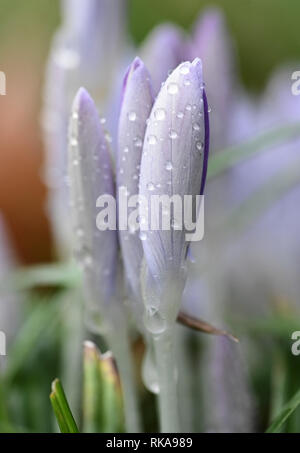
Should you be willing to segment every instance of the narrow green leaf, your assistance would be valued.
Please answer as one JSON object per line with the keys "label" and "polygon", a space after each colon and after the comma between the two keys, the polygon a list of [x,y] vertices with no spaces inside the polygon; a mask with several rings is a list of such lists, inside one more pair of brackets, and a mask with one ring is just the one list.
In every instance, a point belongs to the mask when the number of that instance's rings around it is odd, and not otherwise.
{"label": "narrow green leaf", "polygon": [[31,289],[35,287],[46,286],[60,286],[68,288],[72,288],[76,286],[80,283],[81,279],[80,271],[76,265],[67,263],[67,264],[58,263],[46,265],[36,266],[20,269],[11,275],[13,276],[4,282],[1,282],[0,289],[1,292],[13,289],[16,290],[24,290]]}
{"label": "narrow green leaf", "polygon": [[60,429],[62,433],[79,433],[79,431],[71,411],[67,400],[62,386],[59,380],[55,379],[52,384],[52,392],[50,396],[51,403],[59,425]]}
{"label": "narrow green leaf", "polygon": [[56,396],[55,393],[51,393],[50,395],[50,399],[55,416],[61,433],[70,433],[66,420],[65,420],[59,404]]}
{"label": "narrow green leaf", "polygon": [[274,420],[271,425],[266,432],[267,433],[277,433],[281,432],[281,430],[284,424],[294,411],[296,410],[300,403],[300,389],[283,408],[276,418]]}
{"label": "narrow green leaf", "polygon": [[9,359],[5,373],[5,380],[8,381],[14,379],[14,378],[22,368],[28,357],[32,357],[38,343],[48,335],[52,334],[56,330],[61,318],[60,314],[62,302],[62,295],[59,297],[50,297],[38,298],[33,305],[34,307],[25,321],[10,349]]}
{"label": "narrow green leaf", "polygon": [[283,143],[286,143],[300,137],[300,123],[294,123],[268,132],[241,145],[222,150],[209,158],[208,179],[212,179],[218,176],[225,171],[226,171],[245,160],[255,156],[256,155],[268,151],[272,147],[277,146]]}

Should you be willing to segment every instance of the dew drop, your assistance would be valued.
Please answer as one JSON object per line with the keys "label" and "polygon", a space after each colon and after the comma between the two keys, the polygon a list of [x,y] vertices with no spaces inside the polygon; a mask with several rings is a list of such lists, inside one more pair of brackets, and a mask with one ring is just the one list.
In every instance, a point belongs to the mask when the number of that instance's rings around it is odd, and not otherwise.
{"label": "dew drop", "polygon": [[183,112],[178,112],[177,117],[179,119],[183,119],[184,115]]}
{"label": "dew drop", "polygon": [[191,111],[192,109],[192,107],[189,103],[188,105],[187,103],[186,108],[187,111]]}
{"label": "dew drop", "polygon": [[175,140],[178,138],[178,135],[176,131],[172,130],[171,130],[169,134],[170,139]]}
{"label": "dew drop", "polygon": [[133,111],[128,113],[128,117],[129,121],[134,122],[136,121],[137,117],[136,112]]}
{"label": "dew drop", "polygon": [[199,124],[198,123],[194,123],[193,126],[193,130],[195,131],[199,131],[201,128]]}
{"label": "dew drop", "polygon": [[143,363],[142,368],[142,376],[145,387],[151,392],[156,395],[160,393],[158,374],[156,365],[155,356],[153,349],[148,346]]}
{"label": "dew drop", "polygon": [[108,143],[112,143],[112,138],[108,132],[107,134],[106,132],[105,137]]}
{"label": "dew drop", "polygon": [[141,148],[143,144],[142,139],[140,137],[136,137],[134,140],[134,146],[138,148]]}
{"label": "dew drop", "polygon": [[179,89],[177,84],[175,83],[170,83],[167,88],[167,90],[169,94],[174,95],[178,93]]}
{"label": "dew drop", "polygon": [[187,80],[184,80],[183,85],[184,83],[184,86],[188,87],[189,85],[190,87],[191,83],[189,79],[185,79]]}
{"label": "dew drop", "polygon": [[144,323],[145,321],[145,325],[149,332],[156,335],[161,334],[166,330],[167,326],[167,324],[165,320],[161,315],[159,311],[156,307],[150,307],[146,309]]}
{"label": "dew drop", "polygon": [[190,70],[188,66],[184,65],[180,68],[180,72],[182,75],[186,75],[189,74]]}
{"label": "dew drop", "polygon": [[148,141],[149,145],[153,145],[153,146],[157,144],[157,137],[153,135],[151,135],[147,138],[147,143]]}
{"label": "dew drop", "polygon": [[196,145],[197,150],[201,152],[203,151],[204,146],[202,142],[198,142]]}
{"label": "dew drop", "polygon": [[154,191],[155,189],[155,187],[153,183],[151,182],[147,184],[147,189],[150,191]]}
{"label": "dew drop", "polygon": [[166,113],[164,109],[157,109],[154,114],[155,118],[157,121],[161,121],[165,120],[166,116]]}
{"label": "dew drop", "polygon": [[165,167],[167,171],[172,171],[173,169],[173,163],[170,161],[169,160],[166,164],[166,167]]}
{"label": "dew drop", "polygon": [[77,147],[78,145],[78,140],[77,139],[73,137],[73,139],[72,137],[70,143],[72,147]]}
{"label": "dew drop", "polygon": [[144,242],[145,241],[147,240],[147,236],[145,232],[141,232],[139,236],[140,240]]}

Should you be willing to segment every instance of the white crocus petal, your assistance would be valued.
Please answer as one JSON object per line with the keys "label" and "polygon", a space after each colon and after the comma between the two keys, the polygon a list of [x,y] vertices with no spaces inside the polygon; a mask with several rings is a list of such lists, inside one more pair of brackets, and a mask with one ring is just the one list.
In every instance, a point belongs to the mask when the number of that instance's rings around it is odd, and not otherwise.
{"label": "white crocus petal", "polygon": [[89,95],[84,89],[80,89],[74,101],[70,128],[69,149],[69,167],[71,206],[73,229],[74,252],[78,263],[83,269],[86,282],[86,287],[90,300],[88,301],[93,309],[109,305],[115,294],[116,288],[117,248],[117,232],[112,230],[100,231],[96,222],[99,211],[97,207],[97,200],[102,195],[109,195],[112,200],[115,196],[115,191],[111,161],[108,146],[98,115],[95,105]]}
{"label": "white crocus petal", "polygon": [[[184,195],[196,196],[203,192],[208,154],[208,125],[207,104],[203,86],[201,61],[197,58],[193,63],[187,62],[183,63],[171,74],[162,88],[153,107],[146,133],[143,151],[140,182],[140,194],[148,200],[148,210],[141,207],[140,212],[142,218],[151,219],[151,210],[150,199],[155,195],[180,196],[182,202]],[[186,232],[183,221],[181,229],[177,229],[171,213],[171,229],[167,231],[151,231],[151,224],[149,230],[143,232],[143,245],[146,263],[148,270],[148,287],[146,293],[152,292],[151,298],[156,308],[165,312],[166,316],[175,319],[180,302],[179,297],[177,302],[170,306],[170,298],[163,297],[166,286],[176,294],[182,292],[184,283],[183,270],[187,249]]]}
{"label": "white crocus petal", "polygon": [[[124,80],[123,97],[119,123],[118,140],[117,183],[118,189],[126,190],[128,196],[134,196],[138,197],[139,189],[139,180],[142,150],[146,128],[146,123],[151,111],[153,104],[153,97],[150,76],[143,62],[137,57],[133,62],[128,71]],[[141,300],[140,280],[139,276],[143,254],[143,248],[139,236],[139,232],[137,222],[132,221],[124,229],[119,231],[120,240],[126,276],[132,293],[141,310]],[[136,211],[138,216],[137,208],[133,207],[128,209],[128,215],[134,214]]]}

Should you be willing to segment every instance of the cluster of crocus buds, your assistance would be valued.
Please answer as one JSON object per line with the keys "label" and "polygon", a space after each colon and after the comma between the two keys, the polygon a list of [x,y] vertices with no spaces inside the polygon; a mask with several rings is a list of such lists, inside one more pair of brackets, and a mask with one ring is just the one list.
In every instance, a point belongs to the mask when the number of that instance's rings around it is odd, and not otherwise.
{"label": "cluster of crocus buds", "polygon": [[[155,101],[154,100],[150,74],[141,60],[137,57],[128,69],[124,80],[121,111],[119,120],[118,149],[115,162],[95,105],[86,90],[80,89],[74,101],[71,122],[69,148],[69,170],[71,190],[71,209],[73,221],[75,255],[85,274],[89,301],[94,309],[98,306],[104,317],[118,291],[118,241],[121,247],[128,298],[135,302],[136,314],[141,314],[142,298],[145,303],[149,322],[157,323],[157,313],[168,322],[176,320],[184,285],[184,269],[188,246],[184,229],[177,229],[170,211],[170,231],[133,229],[129,225],[127,230],[114,231],[109,229],[101,231],[97,228],[97,201],[101,195],[115,196],[121,189],[126,190],[128,195],[147,200],[153,195],[168,196],[202,195],[204,191],[208,159],[209,126],[208,121],[208,108],[202,74],[202,65],[200,59],[180,64],[165,81]],[[145,214],[142,203],[138,213],[140,225]],[[175,288],[178,295],[174,300]],[[149,331],[156,329],[149,325]]]}

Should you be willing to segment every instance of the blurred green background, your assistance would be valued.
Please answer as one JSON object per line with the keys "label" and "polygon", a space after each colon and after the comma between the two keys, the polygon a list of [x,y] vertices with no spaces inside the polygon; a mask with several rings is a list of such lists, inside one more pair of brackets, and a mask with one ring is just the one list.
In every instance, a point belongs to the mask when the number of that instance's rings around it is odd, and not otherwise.
{"label": "blurred green background", "polygon": [[[195,20],[199,12],[208,5],[218,5],[225,11],[230,29],[236,42],[242,78],[248,87],[252,89],[258,89],[262,87],[273,68],[285,61],[300,60],[300,47],[299,28],[300,4],[299,0],[204,0],[129,0],[130,12],[129,22],[130,30],[135,42],[140,42],[147,34],[155,24],[164,21],[174,21],[188,30]],[[45,57],[50,37],[59,20],[59,13],[58,0],[0,0],[0,50],[13,43],[31,44],[34,50],[42,50],[41,56]]]}

